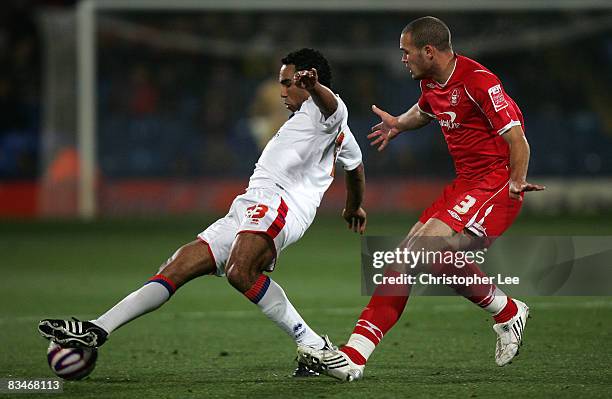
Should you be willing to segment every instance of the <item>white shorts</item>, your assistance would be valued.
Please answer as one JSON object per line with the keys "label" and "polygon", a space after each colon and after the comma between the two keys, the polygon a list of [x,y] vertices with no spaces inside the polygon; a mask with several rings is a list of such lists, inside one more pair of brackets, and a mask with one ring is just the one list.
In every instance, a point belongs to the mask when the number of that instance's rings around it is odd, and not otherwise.
{"label": "white shorts", "polygon": [[234,241],[238,233],[248,232],[264,233],[274,241],[275,259],[265,270],[273,271],[277,259],[281,251],[302,237],[306,229],[298,220],[296,216],[287,205],[279,193],[267,188],[254,188],[235,198],[227,215],[211,225],[204,231],[198,234],[198,238],[208,244],[217,268],[217,275],[222,277],[225,273],[225,265],[227,261]]}

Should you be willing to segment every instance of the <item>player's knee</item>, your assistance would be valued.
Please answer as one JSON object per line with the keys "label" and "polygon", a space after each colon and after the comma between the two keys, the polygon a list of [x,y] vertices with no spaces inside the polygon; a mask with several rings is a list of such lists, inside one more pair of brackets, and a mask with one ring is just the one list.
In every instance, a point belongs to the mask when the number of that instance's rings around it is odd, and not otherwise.
{"label": "player's knee", "polygon": [[164,275],[170,279],[178,286],[183,284],[196,277],[213,273],[215,268],[214,261],[211,259],[205,244],[198,242],[192,242],[181,247],[161,266],[159,273]]}
{"label": "player's knee", "polygon": [[411,234],[408,238],[408,246],[413,249],[421,249],[421,248],[434,251],[442,251],[455,249],[456,239],[457,234],[448,226],[444,223],[440,221],[430,219],[429,221],[411,230]]}
{"label": "player's knee", "polygon": [[177,249],[170,258],[169,258],[163,263],[161,265],[158,270],[158,273],[161,273],[171,265],[178,257],[180,252],[183,247],[182,247],[178,249]]}
{"label": "player's knee", "polygon": [[248,291],[253,285],[257,279],[259,274],[258,270],[252,266],[249,262],[241,259],[230,259],[227,264],[225,271],[227,280],[233,287],[242,292]]}

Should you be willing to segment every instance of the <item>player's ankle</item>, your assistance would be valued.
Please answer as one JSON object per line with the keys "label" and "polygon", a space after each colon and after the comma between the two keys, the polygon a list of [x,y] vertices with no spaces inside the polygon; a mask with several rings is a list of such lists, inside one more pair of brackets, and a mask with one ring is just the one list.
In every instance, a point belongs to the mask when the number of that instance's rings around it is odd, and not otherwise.
{"label": "player's ankle", "polygon": [[508,321],[517,314],[518,308],[515,302],[509,297],[507,297],[507,302],[504,308],[500,312],[493,316],[496,323],[504,323]]}
{"label": "player's ankle", "polygon": [[366,364],[367,360],[361,353],[355,349],[349,346],[344,346],[340,348],[340,351],[347,355],[351,361],[357,365],[361,366]]}
{"label": "player's ankle", "polygon": [[320,350],[324,349],[326,345],[326,341],[320,336],[313,334],[314,336],[309,339],[303,339],[295,342],[299,346],[306,346],[316,350]]}
{"label": "player's ankle", "polygon": [[90,324],[91,323],[102,330],[108,335],[110,335],[109,329],[102,324],[101,322],[96,319],[92,319],[94,320],[89,320]]}

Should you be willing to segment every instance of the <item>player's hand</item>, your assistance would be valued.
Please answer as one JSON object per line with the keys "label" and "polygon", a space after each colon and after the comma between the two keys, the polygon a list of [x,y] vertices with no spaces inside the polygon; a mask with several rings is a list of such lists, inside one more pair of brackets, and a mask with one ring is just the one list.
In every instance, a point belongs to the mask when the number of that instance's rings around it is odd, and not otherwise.
{"label": "player's hand", "polygon": [[367,219],[367,214],[365,210],[361,207],[356,210],[350,211],[344,209],[342,213],[343,218],[347,221],[349,229],[359,234],[363,235],[366,229]]}
{"label": "player's hand", "polygon": [[366,137],[372,140],[370,144],[372,146],[378,145],[378,151],[382,151],[387,146],[389,141],[398,135],[400,132],[397,126],[398,122],[398,118],[393,116],[377,107],[376,105],[372,105],[372,111],[381,118],[381,122],[371,128],[371,133]]}
{"label": "player's hand", "polygon": [[514,181],[510,180],[509,194],[510,198],[518,200],[522,200],[522,197],[519,195],[523,192],[536,191],[543,191],[546,187],[542,185],[534,184],[525,181],[521,182]]}
{"label": "player's hand", "polygon": [[317,71],[314,67],[309,70],[302,70],[295,73],[293,79],[296,86],[302,89],[309,90],[313,89],[318,82],[318,76]]}

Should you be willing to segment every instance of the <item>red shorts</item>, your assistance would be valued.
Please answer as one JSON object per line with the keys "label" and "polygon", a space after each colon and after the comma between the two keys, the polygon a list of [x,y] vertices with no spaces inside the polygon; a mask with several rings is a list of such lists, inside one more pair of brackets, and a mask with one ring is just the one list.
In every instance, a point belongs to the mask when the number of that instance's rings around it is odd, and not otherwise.
{"label": "red shorts", "polygon": [[478,236],[494,237],[499,236],[510,227],[521,209],[522,201],[509,198],[509,169],[496,169],[480,180],[475,181],[458,178],[446,187],[440,197],[428,208],[422,214],[418,221],[424,223],[431,218],[439,219],[448,225],[454,230],[459,232],[465,229]]}

